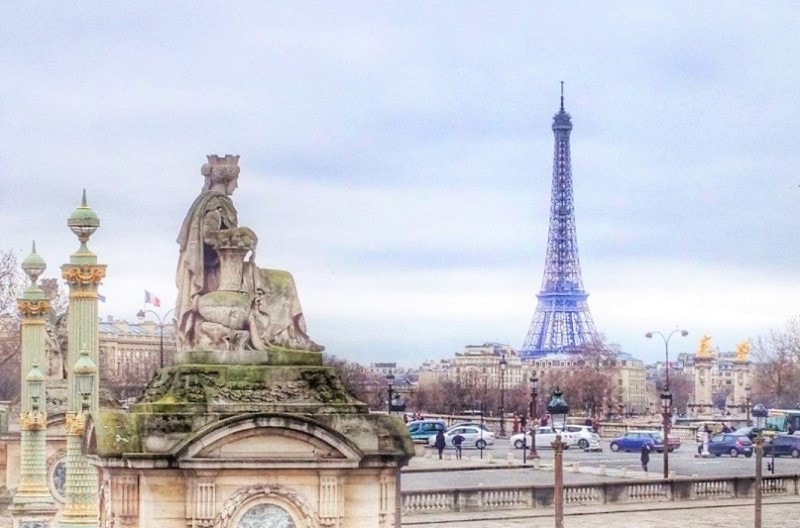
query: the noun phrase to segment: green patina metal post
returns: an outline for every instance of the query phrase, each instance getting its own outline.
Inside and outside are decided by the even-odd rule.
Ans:
[[[32,252],[21,265],[31,282],[18,301],[18,307],[21,317],[22,375],[20,413],[21,442],[20,483],[10,508],[15,527],[47,525],[58,511],[47,485],[46,476],[46,430],[47,424],[45,390],[45,378],[38,366],[43,360],[45,345],[45,319],[51,309],[51,303],[37,283],[38,278],[47,266],[44,261],[36,252],[34,243]]]
[[[88,207],[84,190],[81,204],[70,216],[67,223],[80,242],[80,248],[70,256],[70,263],[62,266],[62,276],[69,284],[68,364],[72,367],[68,376],[67,453],[65,490],[66,502],[59,526],[65,528],[96,528],[98,524],[98,506],[97,502],[98,478],[97,471],[81,453],[85,424],[87,415],[99,411],[99,381],[95,371],[98,360],[98,287],[106,273],[106,266],[97,263],[97,256],[87,248],[87,241],[100,225],[99,217]]]

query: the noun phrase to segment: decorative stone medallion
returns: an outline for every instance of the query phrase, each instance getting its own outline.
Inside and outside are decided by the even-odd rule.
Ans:
[[[257,504],[248,510],[242,517],[237,524],[237,528],[297,528],[292,518],[286,510],[274,504]]]
[[[59,451],[56,455],[51,458],[48,464],[48,485],[51,493],[55,499],[63,504],[66,502],[65,488],[66,482],[66,456],[63,451]]]

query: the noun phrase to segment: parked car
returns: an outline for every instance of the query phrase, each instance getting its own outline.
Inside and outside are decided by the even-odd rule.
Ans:
[[[778,457],[783,455],[790,456],[794,458],[800,458],[800,436],[794,434],[792,435],[777,435],[768,443],[764,445],[764,451],[765,455],[772,455],[774,450],[774,456]]]
[[[556,430],[550,426],[540,426],[535,428],[535,440],[537,449],[551,448],[556,439]],[[526,446],[530,448],[532,440],[529,432],[516,434],[510,437],[510,443],[517,449],[521,449]],[[574,437],[572,433],[566,431],[561,433],[561,440],[565,449],[573,445],[577,445],[578,439]]]
[[[668,436],[667,443],[669,451],[672,452],[681,447],[681,439],[676,435],[670,433]]]
[[[440,430],[446,430],[446,424],[444,420],[428,419],[423,420],[413,421],[407,424],[409,433],[413,442],[427,443],[429,437],[436,434]]]
[[[577,447],[585,450],[596,451],[601,451],[600,438],[593,428],[592,426],[582,425],[567,425],[565,428],[566,432],[571,434]]]
[[[464,439],[461,448],[465,448],[473,446],[479,449],[484,449],[486,446],[495,444],[495,436],[493,432],[484,430],[477,426],[469,425],[451,428],[444,433],[446,446],[453,447],[452,440],[454,436],[461,435]],[[428,438],[428,446],[434,446],[436,435],[434,434]]]
[[[714,434],[710,439],[708,445],[708,452],[718,457],[724,454],[728,454],[732,457],[743,455],[748,458],[752,456],[753,452],[753,444],[747,436],[743,435],[737,435],[733,433]]]
[[[621,437],[616,438],[611,441],[610,446],[611,451],[616,452],[620,451],[631,452],[637,452],[641,451],[642,445],[646,444],[650,445],[652,451],[663,452],[664,446],[663,441],[663,437],[660,431],[641,430],[630,431]]]
[[[493,432],[491,428],[487,424],[478,422],[474,422],[468,421],[470,422],[458,422],[447,427],[447,431],[454,428],[468,426],[472,426],[479,427],[486,431]]]

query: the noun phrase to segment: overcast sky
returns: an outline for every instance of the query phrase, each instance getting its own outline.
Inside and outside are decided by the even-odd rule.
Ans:
[[[559,81],[565,81],[565,105],[573,120],[571,142],[578,243],[585,287],[598,332],[645,362],[663,359],[664,343],[643,338],[646,331],[686,328],[690,336],[671,340],[670,354],[696,351],[702,334],[723,351],[784,326],[800,304],[800,175],[800,4],[796,2],[640,2],[63,2],[5,2],[0,20],[0,248],[26,257],[33,239],[49,267],[44,276],[55,276],[79,243],[65,225],[84,189],[102,224],[88,245],[108,267],[100,313],[134,321],[146,289],[162,298],[162,315],[174,304],[178,228],[203,182],[199,170],[207,154],[240,154],[242,171],[234,199],[241,223],[259,234],[259,265],[293,272],[311,336],[335,356],[363,362],[396,361],[405,366],[452,356],[466,345],[498,340],[520,349],[534,312],[545,260],[553,150],[552,118],[559,106]]]

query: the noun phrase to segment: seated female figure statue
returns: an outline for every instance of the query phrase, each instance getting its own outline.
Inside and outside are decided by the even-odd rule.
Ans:
[[[257,268],[255,261],[257,235],[248,228],[238,226],[237,212],[230,196],[238,185],[238,156],[221,156],[211,155],[201,169],[206,181],[202,191],[194,201],[182,225],[178,239],[180,250],[177,270],[176,335],[178,350],[212,349],[221,350],[268,350],[271,345],[299,350],[318,351],[324,349],[308,337],[294,281],[289,272]]]

